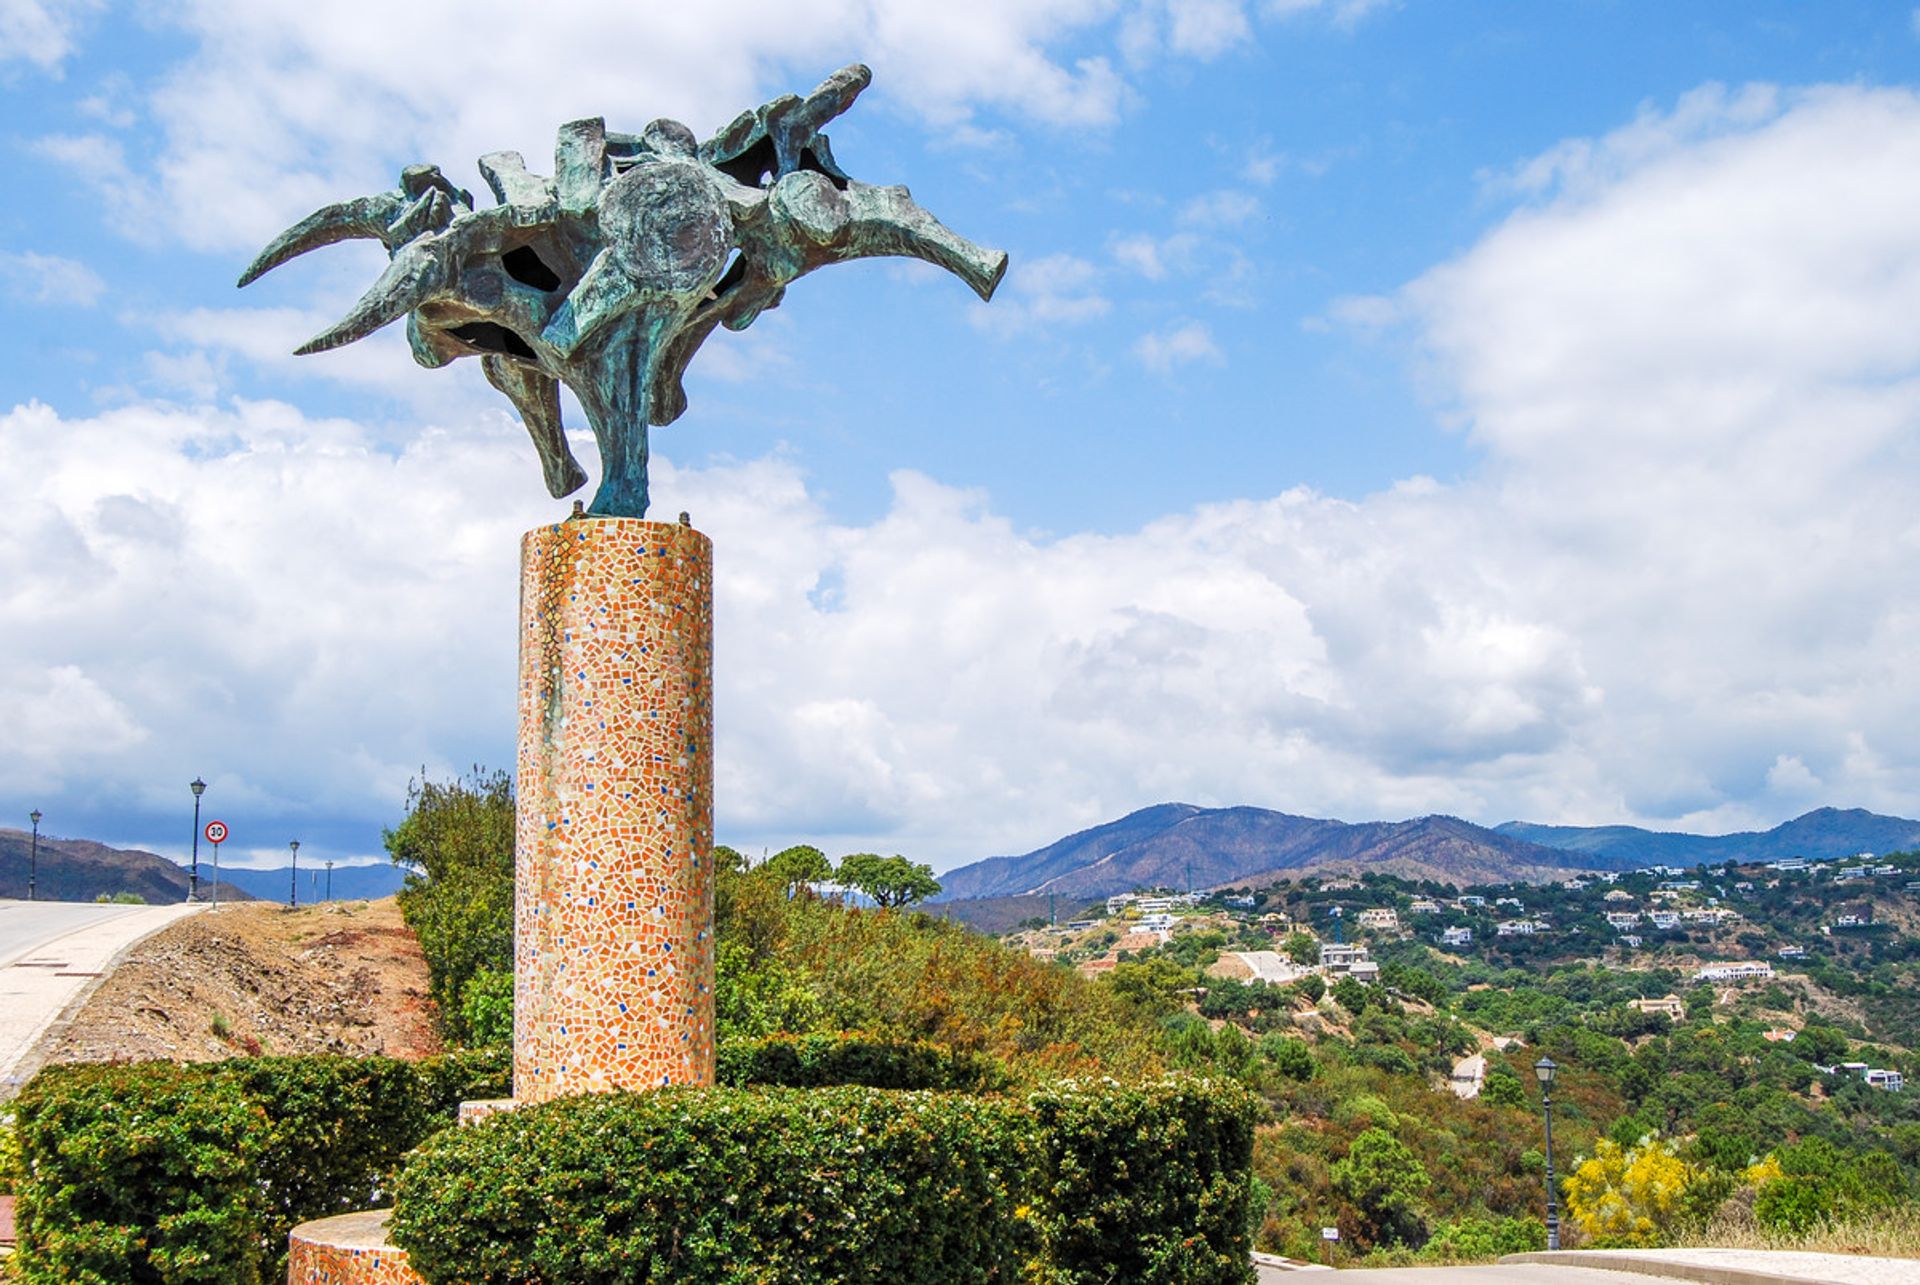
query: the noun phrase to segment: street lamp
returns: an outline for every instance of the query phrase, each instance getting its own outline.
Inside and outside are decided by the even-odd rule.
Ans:
[[[292,863],[289,904],[290,908],[297,908],[297,856],[300,845],[298,840],[288,842],[292,855]]]
[[[330,859],[326,863],[326,871],[325,900],[331,902],[331,876],[334,864],[334,860]]]
[[[1547,1203],[1546,1225],[1548,1251],[1559,1250],[1559,1220],[1553,1162],[1551,1092],[1558,1065],[1549,1057],[1544,1056],[1533,1066],[1536,1076],[1542,1087],[1546,1142],[1546,1169]]]
[[[37,808],[29,813],[33,829],[30,860],[30,874],[28,892],[28,900],[32,901],[36,898],[38,829],[43,815]]]
[[[200,821],[200,810],[201,798],[207,787],[206,783],[197,776],[189,785],[195,800],[194,807],[194,828],[190,877],[189,902],[196,902],[198,898],[198,846],[201,832]]]

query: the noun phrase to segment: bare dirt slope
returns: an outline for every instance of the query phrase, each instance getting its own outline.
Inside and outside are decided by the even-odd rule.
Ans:
[[[417,1058],[440,1052],[424,960],[393,899],[370,902],[334,902],[293,910],[267,903],[238,903],[184,920],[139,944],[84,1002],[65,1027],[55,1026],[41,1050],[47,1063],[162,1058],[201,1062],[245,1054],[335,1052]]]

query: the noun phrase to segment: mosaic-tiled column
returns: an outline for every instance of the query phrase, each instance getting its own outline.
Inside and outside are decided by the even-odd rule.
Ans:
[[[522,548],[515,967],[514,1099],[527,1104],[578,1092],[713,1083],[712,644],[712,543],[689,526],[621,518],[577,517],[527,533]]]

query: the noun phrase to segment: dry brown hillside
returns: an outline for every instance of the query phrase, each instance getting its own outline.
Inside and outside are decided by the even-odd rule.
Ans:
[[[392,898],[373,902],[335,902],[294,910],[262,902],[229,905],[186,919],[139,944],[85,1002],[69,1024],[52,1030],[39,1051],[49,1063],[160,1058],[203,1062],[242,1054],[332,1052],[417,1058],[440,1052],[423,959]]]

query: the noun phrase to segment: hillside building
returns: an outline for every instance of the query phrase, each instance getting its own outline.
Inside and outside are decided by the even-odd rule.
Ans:
[[[1535,935],[1540,926],[1533,921],[1525,919],[1501,921],[1496,926],[1496,935],[1500,938]]]
[[[1634,895],[1626,890],[1614,888],[1608,891],[1604,896],[1603,901],[1610,903],[1627,903],[1635,900]]]
[[[1442,906],[1437,902],[1430,899],[1420,899],[1412,902],[1408,911],[1413,914],[1431,914],[1440,913]]]
[[[1645,998],[1632,1000],[1630,1005],[1642,1013],[1663,1014],[1675,1022],[1683,1021],[1686,1015],[1684,1001],[1676,995],[1670,994],[1659,998]]]
[[[1637,925],[1641,920],[1640,913],[1632,911],[1611,911],[1605,913],[1605,919],[1609,926],[1617,930]]]
[[[1319,949],[1320,968],[1330,975],[1347,975],[1352,972],[1356,964],[1369,961],[1370,956],[1366,947],[1352,944],[1322,942]]]
[[[1695,980],[1705,982],[1734,982],[1771,979],[1774,975],[1772,964],[1762,961],[1729,961],[1705,965],[1695,972]]]
[[[1357,918],[1358,925],[1363,928],[1387,931],[1396,931],[1400,928],[1398,913],[1390,908],[1374,908],[1361,911]]]
[[[1460,926],[1445,928],[1440,935],[1440,942],[1443,946],[1454,947],[1470,946],[1473,941],[1473,931],[1470,927]]]

